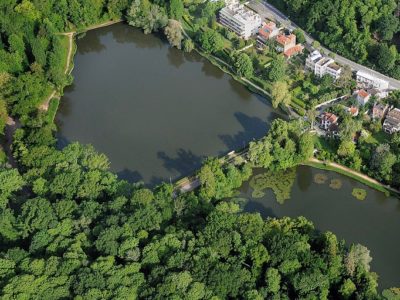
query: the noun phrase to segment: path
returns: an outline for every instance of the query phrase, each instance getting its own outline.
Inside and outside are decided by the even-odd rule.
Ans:
[[[61,33],[61,35],[64,35],[68,37],[69,44],[66,64],[64,70],[64,74],[68,74],[73,70],[70,67],[72,59],[73,49],[73,39],[75,32],[69,32],[67,33]],[[57,90],[53,90],[52,92],[46,99],[39,107],[40,110],[44,111],[48,111],[50,100],[55,97],[59,98],[59,95],[57,95]]]
[[[72,32],[57,33],[60,35],[68,36],[68,40],[69,42],[67,58],[66,64],[64,70],[64,74],[69,74],[73,71],[70,67],[72,61],[73,49],[73,38],[76,33],[76,31],[70,31]],[[84,31],[87,31],[95,29],[112,25],[118,23],[122,22],[122,18],[117,20],[107,21],[102,23],[90,26],[84,29]],[[55,97],[57,98],[61,97],[58,95],[56,90],[53,90],[52,92],[39,107],[39,109],[43,111],[47,111],[49,106],[50,100]]]
[[[286,25],[284,26],[290,30],[298,29],[302,29],[293,22],[289,20],[288,16],[286,16],[278,10],[273,6],[265,1],[252,0],[246,4],[249,8],[256,12],[264,18],[278,21],[278,22]],[[320,47],[327,56],[330,52],[331,53],[335,54],[335,60],[339,63],[343,65],[349,65],[351,69],[356,71],[360,70],[369,73],[378,78],[388,81],[391,86],[395,89],[400,89],[400,81],[389,77],[376,71],[354,62],[346,58],[335,53],[324,47]],[[303,31],[307,44],[311,45],[316,40],[310,35]]]
[[[342,170],[353,175],[360,178],[373,184],[378,185],[397,194],[400,194],[400,190],[394,188],[384,184],[372,178],[367,175],[349,168],[334,162],[326,162],[319,160],[315,158],[312,158],[308,160],[311,161],[309,162],[320,164]]]

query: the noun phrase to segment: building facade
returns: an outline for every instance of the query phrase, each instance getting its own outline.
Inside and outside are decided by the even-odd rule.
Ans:
[[[385,80],[378,78],[377,78],[371,74],[363,71],[358,71],[356,75],[356,79],[359,84],[363,85],[367,88],[374,88],[382,90],[388,89],[389,87],[389,82]]]
[[[251,36],[256,33],[261,25],[262,21],[260,16],[252,11],[246,9],[243,5],[238,2],[233,2],[220,10],[219,17],[219,22],[226,27],[230,29],[243,38],[247,39]]]
[[[306,58],[306,68],[312,71],[316,76],[321,77],[325,75],[328,75],[334,78],[335,80],[339,78],[341,73],[341,67],[335,63],[335,62],[332,58],[324,57],[319,51],[315,50]]]
[[[395,108],[389,111],[383,124],[383,127],[384,131],[390,134],[392,134],[400,131],[400,109]]]

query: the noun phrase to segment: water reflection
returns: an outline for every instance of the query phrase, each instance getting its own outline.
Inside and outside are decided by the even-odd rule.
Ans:
[[[333,172],[317,170],[303,165],[297,169],[297,178],[291,192],[291,197],[282,205],[278,203],[270,189],[264,190],[265,195],[260,198],[252,198],[253,189],[247,181],[240,189],[239,197],[249,199],[244,210],[253,212],[258,211],[265,217],[273,216],[280,217],[286,216],[293,217],[303,216],[314,222],[317,229],[323,231],[332,231],[341,239],[345,239],[348,244],[355,243],[362,243],[370,249],[373,260],[371,264],[372,271],[376,272],[380,275],[379,284],[381,289],[400,285],[400,257],[397,252],[400,245],[400,237],[398,233],[400,222],[399,200],[392,197],[387,197],[382,193],[372,189],[352,179]],[[351,195],[354,188],[358,188],[367,191],[367,198],[362,201],[358,200]],[[325,175],[327,179],[324,184],[316,184],[313,179],[317,174]],[[339,179],[342,185],[340,189],[331,189],[332,180]],[[260,169],[254,171],[254,176],[262,175],[265,171]]]

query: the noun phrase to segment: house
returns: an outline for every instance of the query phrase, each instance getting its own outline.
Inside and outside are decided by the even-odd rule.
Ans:
[[[276,38],[277,48],[276,46],[277,51],[281,52],[285,52],[291,48],[295,47],[296,45],[296,36],[293,34],[287,35],[283,34],[279,34]]]
[[[276,38],[276,42],[277,46],[276,45],[276,50],[283,53],[286,58],[290,58],[295,55],[302,52],[304,48],[301,44],[296,44],[296,36],[293,34],[287,35],[283,34],[279,34]]]
[[[284,52],[284,56],[289,59],[290,58],[300,53],[304,50],[304,46],[300,45],[302,44],[298,44]]]
[[[371,96],[369,93],[362,89],[357,92],[357,100],[360,105],[364,106],[369,100]]]
[[[309,54],[309,55],[306,59],[306,69],[310,69],[316,76],[321,77],[327,74],[334,78],[335,80],[340,77],[341,71],[341,67],[335,63],[335,61],[331,58],[326,57],[322,56],[320,52],[316,50]]]
[[[390,134],[392,134],[400,131],[400,109],[396,108],[394,108],[388,112],[385,120],[383,124],[383,127],[384,131]]]
[[[385,105],[381,103],[375,102],[372,111],[372,118],[376,120],[382,120],[386,115],[389,108],[389,107],[387,104]]]
[[[260,16],[252,11],[247,9],[243,5],[236,1],[235,1],[221,9],[219,15],[219,22],[226,27],[230,29],[243,38],[247,39],[254,34],[257,33],[258,29],[261,25],[262,21]]]
[[[346,109],[349,114],[353,117],[354,117],[358,116],[359,112],[359,110],[356,106],[352,106]]]
[[[366,88],[375,88],[381,90],[385,90],[389,88],[389,82],[385,80],[376,77],[369,73],[359,70],[361,71],[357,71],[356,76],[356,80],[358,83]]]
[[[324,112],[319,116],[320,120],[320,127],[325,130],[329,131],[333,131],[333,130],[338,124],[338,118],[335,114],[327,112]]]
[[[267,41],[275,37],[279,34],[280,30],[279,29],[274,22],[267,22],[269,23],[264,23],[262,27],[260,28],[258,32],[257,43],[258,47],[263,48],[266,44]]]
[[[373,88],[374,89],[370,89],[366,91],[370,94],[372,95],[370,96],[374,96],[378,99],[382,99],[387,97],[389,93],[388,92],[387,90],[381,90]]]

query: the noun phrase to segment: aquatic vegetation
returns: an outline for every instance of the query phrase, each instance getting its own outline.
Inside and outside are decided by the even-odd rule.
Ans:
[[[333,189],[338,190],[342,187],[342,181],[339,179],[332,179],[329,185],[329,187]]]
[[[238,197],[234,197],[236,198],[232,198],[231,201],[232,202],[238,205],[239,205],[240,209],[243,210],[248,202],[249,200],[246,198]]]
[[[276,199],[278,203],[283,204],[285,200],[290,199],[292,187],[294,183],[296,176],[296,168],[284,170],[278,171],[266,171],[266,172],[252,177],[249,184],[253,188],[252,197],[255,198],[260,198],[265,195],[264,190],[270,188],[274,192]]]
[[[363,189],[359,188],[354,188],[352,192],[352,194],[355,198],[359,200],[363,200],[365,199],[367,195],[367,191]]]
[[[325,184],[328,179],[328,176],[326,174],[320,173],[316,173],[318,174],[315,174],[314,178],[314,182],[318,184]]]

